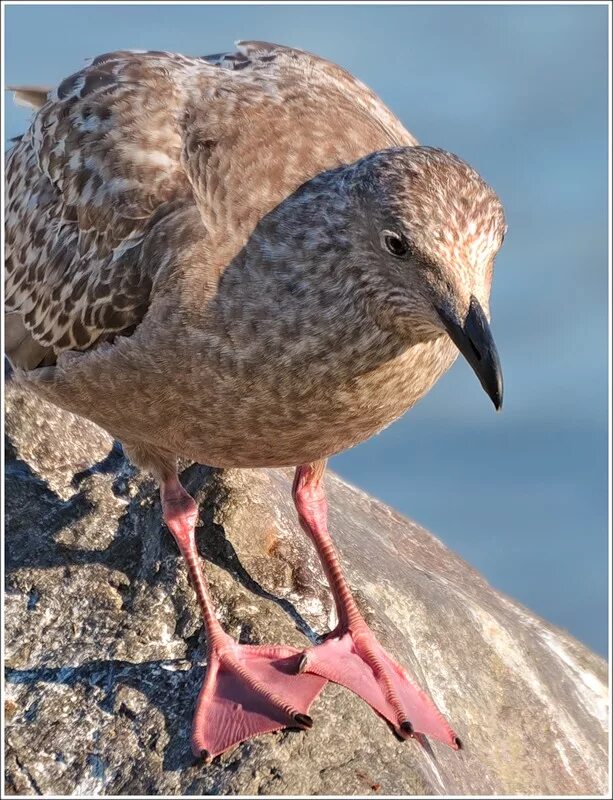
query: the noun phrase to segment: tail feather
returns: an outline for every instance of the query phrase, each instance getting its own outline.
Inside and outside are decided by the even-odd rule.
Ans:
[[[43,106],[47,101],[49,93],[51,89],[49,87],[31,86],[8,86],[8,90],[13,92],[13,96],[14,102],[18,105],[32,108],[37,110]]]

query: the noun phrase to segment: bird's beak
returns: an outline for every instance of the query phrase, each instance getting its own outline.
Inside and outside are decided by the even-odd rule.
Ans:
[[[503,380],[500,362],[498,354],[487,318],[481,305],[475,297],[471,296],[468,313],[463,323],[447,310],[443,308],[436,309],[450,337],[475,372],[480,381],[483,388],[490,398],[497,411],[501,409],[503,396]]]

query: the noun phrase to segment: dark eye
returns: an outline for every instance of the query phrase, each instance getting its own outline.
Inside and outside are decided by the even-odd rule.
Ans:
[[[406,256],[409,250],[408,244],[404,236],[390,231],[383,231],[381,235],[381,240],[382,244],[387,251],[394,256],[400,258]]]

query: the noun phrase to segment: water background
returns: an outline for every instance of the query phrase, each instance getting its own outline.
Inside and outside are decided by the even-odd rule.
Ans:
[[[496,586],[604,654],[607,648],[607,14],[605,6],[408,6],[404,7],[160,6],[68,6],[5,6],[5,50],[6,84],[55,84],[82,65],[84,59],[116,48],[170,49],[196,55],[228,50],[237,38],[269,40],[311,50],[343,65],[373,88],[423,143],[444,147],[464,157],[494,186],[504,202],[510,230],[497,262],[492,303],[494,331],[505,371],[505,408],[497,415],[466,364],[459,361],[418,407],[380,435],[331,461],[341,475],[425,525],[476,567]],[[8,96],[6,112],[6,137],[23,131],[29,111],[14,107]]]

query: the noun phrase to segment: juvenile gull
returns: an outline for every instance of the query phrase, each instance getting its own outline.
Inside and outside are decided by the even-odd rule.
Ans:
[[[309,707],[329,678],[356,692],[405,738],[427,734],[458,749],[459,741],[436,707],[380,645],[357,610],[327,528],[323,480],[326,458],[372,436],[417,403],[462,351],[497,408],[502,402],[501,370],[488,322],[493,263],[506,229],[502,207],[493,191],[468,164],[444,150],[420,146],[372,91],[337,66],[305,52],[259,42],[241,42],[237,53],[197,58],[161,52],[103,54],[49,92],[31,87],[16,91],[16,98],[39,109],[29,128],[7,156],[6,343],[18,379],[55,404],[95,421],[121,441],[129,457],[159,480],[164,518],[184,557],[201,606],[207,636],[208,668],[194,718],[191,746],[208,759],[254,734],[290,727],[310,727]],[[218,467],[296,466],[293,494],[300,522],[317,549],[337,606],[338,624],[321,645],[302,652],[285,646],[240,646],[225,633],[216,619],[196,548],[197,506],[178,481],[177,455]]]

